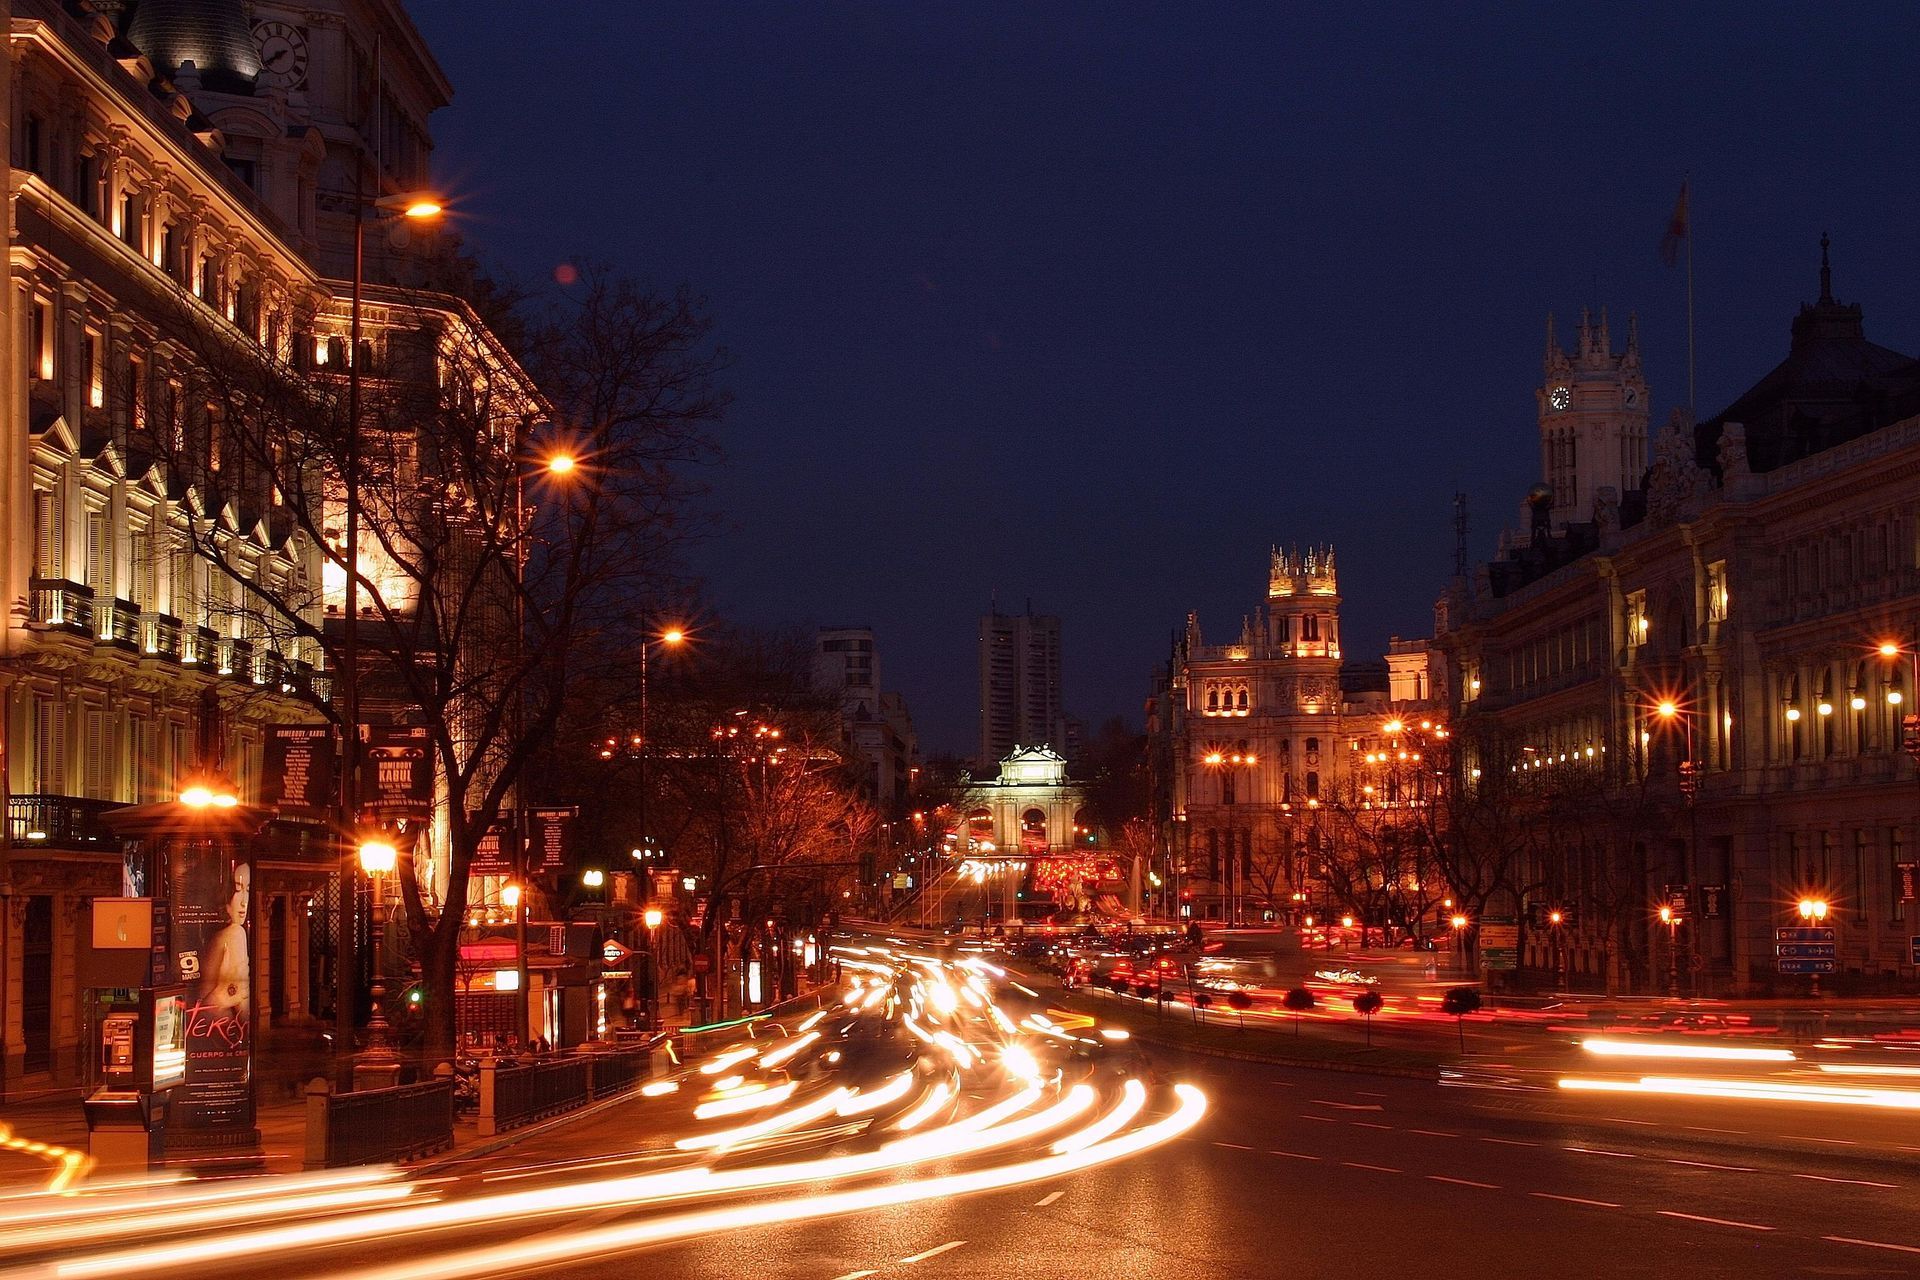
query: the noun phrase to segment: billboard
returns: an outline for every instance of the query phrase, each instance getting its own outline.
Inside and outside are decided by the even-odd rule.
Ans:
[[[183,1081],[170,1109],[170,1124],[189,1131],[251,1130],[255,1121],[251,1079],[252,984],[251,973],[252,864],[246,854],[229,849],[223,842],[203,839],[175,843],[168,856],[168,944],[171,954],[170,979],[185,988]]]

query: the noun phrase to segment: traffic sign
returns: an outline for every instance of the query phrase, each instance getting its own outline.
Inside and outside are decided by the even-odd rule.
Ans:
[[[1835,927],[1782,927],[1776,929],[1776,943],[1834,943],[1838,940]]]
[[[1920,936],[1910,936],[1910,962],[1916,966],[1920,966]]]
[[[1791,959],[1782,957],[1777,962],[1778,971],[1782,973],[1795,974],[1832,974],[1836,968],[1836,961],[1832,959]]]
[[[1780,957],[1805,959],[1816,958],[1834,958],[1838,951],[1834,944],[1818,944],[1778,944],[1777,950]]]

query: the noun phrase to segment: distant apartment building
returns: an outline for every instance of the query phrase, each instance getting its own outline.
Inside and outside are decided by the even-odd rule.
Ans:
[[[1071,746],[1069,725],[1061,707],[1061,628],[1058,616],[1032,614],[1030,607],[1024,614],[1004,614],[994,611],[981,617],[979,643],[980,680],[978,762],[983,769],[993,768],[1018,747],[1050,745],[1065,751]]]

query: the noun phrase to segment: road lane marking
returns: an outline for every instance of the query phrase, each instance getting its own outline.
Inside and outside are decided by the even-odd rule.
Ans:
[[[1389,1096],[1384,1093],[1369,1091],[1355,1090],[1356,1096],[1379,1098],[1385,1098]]]
[[[1210,1144],[1215,1146],[1246,1151],[1251,1151],[1255,1149],[1250,1146],[1221,1141],[1214,1141]]]
[[[1835,1145],[1858,1145],[1855,1141],[1820,1137],[1797,1135],[1781,1135],[1784,1139],[1823,1143]]]
[[[1675,1211],[1662,1210],[1656,1212],[1661,1216],[1765,1232],[1775,1231],[1775,1227],[1764,1225],[1691,1214]]]
[[[1457,1138],[1459,1135],[1453,1133],[1423,1129],[1414,1128],[1406,1131],[1411,1133],[1444,1138]]]
[[[1303,1114],[1299,1118],[1330,1123],[1340,1123],[1335,1117],[1312,1114]]]
[[[1065,1194],[1063,1190],[1055,1190],[1035,1203],[1035,1207],[1047,1207],[1062,1198]]]
[[[1564,1150],[1572,1152],[1601,1155],[1617,1158],[1639,1158],[1631,1153],[1625,1153],[1574,1146],[1564,1146]]]
[[[1685,1130],[1696,1132],[1702,1132],[1741,1136],[1745,1136],[1745,1131],[1699,1126],[1682,1126]]]
[[[1401,1169],[1357,1162],[1343,1161],[1342,1163],[1348,1167],[1398,1174],[1404,1171]]]
[[[1631,1125],[1637,1125],[1651,1127],[1659,1127],[1657,1122],[1617,1117],[1602,1117],[1606,1122]]]
[[[1270,1149],[1269,1154],[1310,1161],[1318,1161],[1323,1158],[1319,1156],[1274,1149]]]
[[[1531,1141],[1506,1139],[1493,1137],[1480,1137],[1481,1141],[1494,1144],[1530,1147],[1536,1147],[1540,1144]]]
[[[1350,1124],[1356,1127],[1363,1127],[1378,1130],[1385,1130],[1389,1131],[1393,1130],[1394,1126],[1376,1123],[1357,1121],[1351,1121]]]
[[[967,1241],[961,1240],[953,1240],[936,1247],[899,1259],[898,1263],[902,1265],[911,1264],[919,1262],[964,1245]]]
[[[1562,1195],[1537,1191],[1528,1193],[1534,1197],[1598,1207],[1617,1208],[1622,1207],[1617,1203],[1609,1202],[1581,1197]]]
[[[1428,1179],[1445,1183],[1467,1186],[1484,1189],[1500,1189],[1499,1185],[1440,1175],[1427,1175]]]
[[[1727,1171],[1750,1172],[1754,1171],[1753,1167],[1736,1166],[1669,1158],[1668,1163],[1685,1166]]]
[[[1323,1105],[1343,1110],[1379,1112],[1385,1110],[1380,1104],[1359,1104],[1347,1103],[1329,1100],[1313,1099],[1309,1101],[1315,1105]]]
[[[1828,1235],[1821,1238],[1829,1242],[1844,1243],[1910,1253],[1920,1254],[1920,1247],[1868,1240],[1859,1238],[1844,1237]]]
[[[1276,1080],[1270,1080],[1268,1084],[1278,1087],[1297,1087],[1295,1082]]]
[[[1863,1186],[1886,1189],[1899,1189],[1898,1185],[1881,1182],[1830,1177],[1801,1173],[1797,1173],[1792,1176],[1809,1180],[1815,1180],[1824,1182]]]

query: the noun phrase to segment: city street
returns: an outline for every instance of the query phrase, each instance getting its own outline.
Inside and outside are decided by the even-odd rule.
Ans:
[[[1560,1087],[1563,1077],[1622,1088],[1652,1073],[1722,1089],[1856,1088],[1803,1062],[1643,1061],[1660,1043],[1627,1044],[1617,1061],[1571,1050],[1562,1067],[1487,1061],[1432,1081],[1290,1069],[1137,1047],[1046,1013],[1047,1001],[984,980],[988,970],[925,960],[848,983],[844,1006],[714,1046],[647,1092],[489,1155],[437,1166],[407,1182],[378,1171],[334,1170],[326,1187],[284,1178],[253,1208],[226,1207],[247,1184],[215,1181],[179,1190],[185,1216],[120,1211],[44,1238],[48,1265],[7,1275],[256,1274],[265,1250],[287,1276],[670,1275],[696,1280],[766,1273],[822,1280],[872,1276],[1186,1277],[1443,1273],[1526,1277],[1549,1269],[1593,1276],[1690,1275],[1907,1275],[1920,1263],[1913,1210],[1920,1193],[1920,1095],[1891,1088],[1875,1107],[1756,1098],[1677,1098]],[[86,1198],[13,1201],[0,1214],[0,1246],[25,1259],[35,1214],[84,1213]],[[1064,1146],[1084,1157],[1073,1169],[1050,1170]]]

